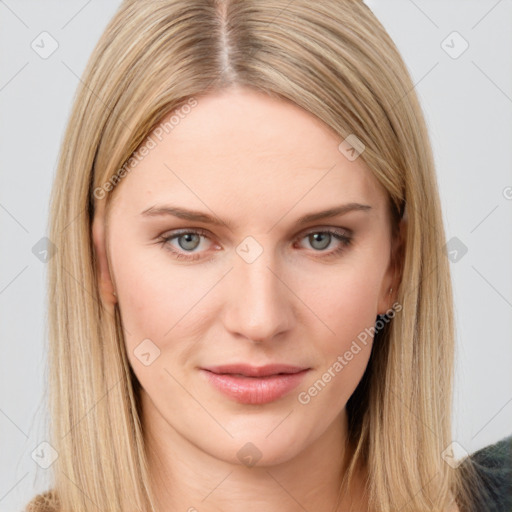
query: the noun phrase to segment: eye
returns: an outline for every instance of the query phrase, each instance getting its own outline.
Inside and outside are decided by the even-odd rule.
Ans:
[[[176,231],[169,235],[159,237],[159,243],[172,253],[175,259],[193,261],[202,257],[202,254],[206,249],[196,251],[201,245],[201,238],[210,240],[207,231],[200,229],[191,229],[187,230]],[[307,238],[314,252],[320,253],[321,257],[328,258],[341,254],[352,242],[352,234],[346,230],[336,230],[329,228],[329,229],[313,231],[301,236],[296,240],[302,240]],[[331,242],[338,242],[338,246],[329,251],[324,250],[333,244]],[[177,245],[172,244],[175,240]]]
[[[169,236],[163,236],[159,238],[160,243],[170,251],[171,251],[176,258],[191,261],[201,257],[201,254],[197,251],[198,254],[191,252],[200,246],[201,238],[205,238],[209,240],[209,238],[206,231],[198,229],[192,230],[184,230],[176,232]],[[177,241],[178,249],[170,243],[175,240]]]
[[[316,250],[313,252],[320,252],[322,257],[331,257],[341,254],[352,242],[352,237],[350,233],[346,231],[341,231],[329,229],[318,231],[313,231],[306,234],[302,239],[308,239],[309,244]],[[330,246],[333,241],[338,243],[337,247],[330,251],[325,251],[326,248]]]

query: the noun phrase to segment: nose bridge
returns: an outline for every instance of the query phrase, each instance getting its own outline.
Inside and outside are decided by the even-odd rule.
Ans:
[[[245,246],[243,242],[237,248],[238,257],[236,256],[233,270],[230,274],[232,286],[230,290],[226,326],[230,330],[253,340],[264,340],[289,327],[291,311],[290,295],[279,275],[279,265],[275,252],[268,247],[263,248],[263,244],[250,239]]]

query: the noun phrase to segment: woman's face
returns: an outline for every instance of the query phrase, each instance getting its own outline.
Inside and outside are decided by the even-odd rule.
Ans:
[[[214,457],[240,464],[247,453],[261,464],[288,461],[333,428],[344,415],[346,403],[363,375],[370,355],[375,318],[393,304],[388,292],[393,280],[391,230],[385,193],[360,158],[350,159],[338,147],[343,140],[317,119],[297,106],[245,89],[232,89],[200,98],[166,125],[160,125],[148,140],[139,162],[120,182],[109,213],[105,252],[102,209],[98,210],[93,229],[95,246],[100,258],[104,291],[113,283],[122,320],[128,357],[141,386],[145,420],[158,422],[162,438],[170,431]],[[219,387],[209,379],[215,375],[204,368],[241,363],[255,368],[273,364],[291,365],[305,371],[294,377],[215,377]],[[303,217],[357,203],[364,206],[333,215],[301,221]],[[107,275],[105,253],[111,269]]]

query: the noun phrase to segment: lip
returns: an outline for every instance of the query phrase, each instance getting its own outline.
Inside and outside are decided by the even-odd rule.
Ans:
[[[201,368],[217,374],[240,374],[249,377],[263,377],[283,373],[290,374],[302,371],[309,368],[295,366],[284,364],[271,364],[259,367],[249,365],[241,363],[207,367]]]
[[[245,365],[231,365],[211,368],[201,368],[201,372],[214,387],[228,397],[239,403],[248,404],[263,404],[272,402],[284,396],[298,386],[310,368],[306,369],[287,365],[270,365],[262,367],[252,367]],[[253,376],[246,375],[253,374]]]

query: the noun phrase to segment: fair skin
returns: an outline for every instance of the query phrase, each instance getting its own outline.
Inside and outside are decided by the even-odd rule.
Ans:
[[[103,302],[111,311],[116,301],[122,317],[128,359],[142,387],[143,427],[149,453],[149,464],[159,510],[244,512],[334,511],[340,479],[348,460],[346,403],[362,377],[370,355],[372,339],[306,405],[298,400],[299,393],[308,390],[346,350],[363,330],[375,325],[376,315],[391,308],[396,276],[386,194],[361,158],[351,161],[337,149],[342,139],[312,115],[294,105],[239,87],[198,98],[198,103],[117,186],[106,229],[103,202],[99,202],[92,228]],[[257,367],[276,362],[311,368],[302,384],[284,397],[266,404],[240,404],[227,397],[201,377],[199,367],[244,361]],[[166,215],[141,215],[147,208],[164,205],[199,211],[221,220],[221,226]],[[358,203],[372,207],[298,225],[299,217],[348,203]],[[365,510],[361,471],[349,496],[344,494],[338,510]],[[146,367],[133,352],[147,338],[161,351],[159,357]],[[263,252],[249,264],[236,249],[250,235]],[[236,454],[248,443],[257,447],[259,460],[249,468]],[[325,233],[326,228],[353,238],[349,245],[326,233],[316,241],[312,233]],[[176,236],[162,243],[179,229],[187,233],[201,229],[205,233]],[[194,260],[177,259],[172,249],[185,256]]]

